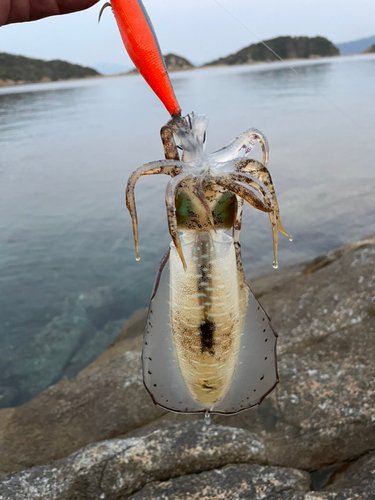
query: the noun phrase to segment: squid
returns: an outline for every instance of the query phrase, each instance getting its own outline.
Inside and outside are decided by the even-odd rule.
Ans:
[[[184,117],[174,93],[152,25],[140,0],[112,0],[111,4],[124,42],[130,56],[142,75],[164,104],[172,118],[160,131],[165,159],[150,162],[136,169],[128,179],[125,198],[132,222],[136,259],[140,259],[137,215],[135,199],[135,185],[141,176],[165,174],[170,177],[165,190],[165,200],[168,225],[172,241],[160,264],[151,298],[143,344],[142,357],[144,384],[155,404],[175,412],[213,414],[234,414],[260,404],[278,383],[276,351],[277,336],[272,327],[270,319],[249,288],[243,270],[241,258],[240,235],[244,202],[269,215],[273,238],[273,266],[277,268],[278,231],[292,240],[281,224],[278,204],[272,179],[268,169],[269,147],[265,134],[254,128],[247,130],[223,148],[210,154],[206,153],[207,117],[193,112]],[[262,163],[249,156],[257,143],[262,149]]]
[[[210,154],[205,154],[207,122],[207,116],[191,113],[185,118],[176,115],[161,131],[166,159],[148,163],[135,170],[128,180],[126,191],[126,204],[132,219],[137,260],[139,260],[137,215],[134,194],[135,185],[139,178],[146,175],[165,174],[171,177],[164,192],[169,230],[172,240],[169,250],[161,262],[150,304],[142,354],[144,383],[154,402],[160,406],[176,412],[194,413],[199,412],[233,414],[259,404],[278,382],[276,355],[277,336],[273,330],[269,318],[248,287],[242,267],[240,247],[240,235],[243,205],[244,201],[269,215],[274,240],[274,267],[277,266],[278,230],[290,238],[281,223],[277,200],[271,176],[266,166],[268,161],[268,141],[258,129],[249,129],[224,148]],[[263,164],[248,157],[257,142],[261,145],[263,155]],[[177,160],[179,148],[182,152],[181,159]]]

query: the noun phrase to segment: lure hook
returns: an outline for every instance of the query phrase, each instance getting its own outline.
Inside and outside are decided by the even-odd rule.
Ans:
[[[112,7],[110,2],[106,2],[102,7],[99,14],[98,21],[98,25],[100,22],[101,18],[104,11],[107,7]]]

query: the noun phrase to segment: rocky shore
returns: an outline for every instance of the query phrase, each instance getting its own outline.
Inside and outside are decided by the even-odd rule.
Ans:
[[[361,241],[346,245],[297,268],[282,270],[249,283],[271,317],[279,338],[279,362],[280,384],[257,408],[230,417],[214,416],[210,426],[205,425],[201,416],[172,414],[154,406],[142,384],[140,353],[146,310],[139,311],[124,326],[116,339],[101,356],[70,380],[64,380],[50,387],[22,406],[0,410],[0,500],[195,499],[337,500],[352,499],[375,499],[375,326],[375,235]]]

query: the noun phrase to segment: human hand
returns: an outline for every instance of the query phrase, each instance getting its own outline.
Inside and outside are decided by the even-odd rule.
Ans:
[[[0,26],[7,24],[38,20],[45,17],[71,13],[89,8],[98,2],[100,0],[0,0]]]

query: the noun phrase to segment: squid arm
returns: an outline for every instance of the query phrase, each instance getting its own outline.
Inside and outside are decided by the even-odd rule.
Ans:
[[[173,160],[160,160],[145,164],[134,171],[130,176],[127,183],[125,194],[126,205],[132,220],[133,233],[135,245],[136,260],[140,260],[139,250],[138,227],[138,223],[134,192],[136,183],[141,176],[163,174],[173,176],[180,172],[181,168],[184,166],[183,162],[177,162]]]

